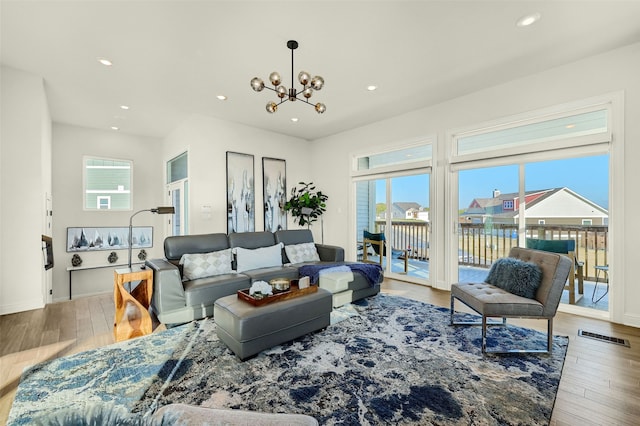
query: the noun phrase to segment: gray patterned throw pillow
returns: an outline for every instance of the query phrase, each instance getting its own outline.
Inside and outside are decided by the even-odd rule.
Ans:
[[[289,245],[285,246],[285,251],[288,258],[290,262],[294,264],[299,263],[310,261],[319,261],[320,259],[316,248],[314,243],[300,243],[302,244]]]
[[[193,254],[184,254],[181,258],[179,263],[183,266],[183,280],[191,280],[229,273],[232,273],[231,262],[231,249],[226,249],[214,252]]]

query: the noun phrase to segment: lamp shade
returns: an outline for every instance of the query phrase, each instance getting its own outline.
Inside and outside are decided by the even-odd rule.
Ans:
[[[159,214],[175,214],[175,208],[172,206],[164,206],[162,207],[158,207],[154,209],[151,209],[151,212]]]

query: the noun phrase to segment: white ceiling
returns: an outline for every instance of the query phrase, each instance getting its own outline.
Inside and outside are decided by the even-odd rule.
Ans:
[[[481,1],[237,1],[11,1],[1,0],[1,63],[43,77],[53,121],[102,129],[118,126],[123,133],[164,137],[191,114],[201,114],[311,140],[337,133],[602,52],[640,41],[640,1]],[[325,78],[325,87],[310,99],[327,104],[327,112],[319,116],[309,104],[285,102],[273,116],[265,111],[266,102],[276,98],[272,91],[253,92],[248,81],[256,75],[267,82],[270,71],[279,71],[287,88],[291,81],[291,55],[285,43],[292,38],[301,44],[295,52],[295,74],[304,69]],[[543,18],[531,27],[519,28],[514,24],[522,15],[538,12]],[[113,61],[112,67],[101,66],[96,58],[105,57]],[[374,93],[365,89],[370,83],[380,86]],[[227,95],[228,101],[216,100],[218,94]],[[119,107],[124,104],[131,107],[126,112]]]

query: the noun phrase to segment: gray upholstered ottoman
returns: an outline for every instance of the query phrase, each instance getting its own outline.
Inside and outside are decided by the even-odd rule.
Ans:
[[[332,293],[319,287],[317,292],[283,301],[279,301],[257,307],[240,299],[235,295],[226,296],[217,300],[214,305],[214,318],[218,336],[242,361],[264,350],[328,326],[332,309]]]

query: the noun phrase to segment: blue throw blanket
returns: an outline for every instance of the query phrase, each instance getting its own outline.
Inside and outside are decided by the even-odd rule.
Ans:
[[[363,275],[368,281],[371,287],[381,283],[383,279],[383,271],[379,264],[353,263],[346,264],[324,264],[304,265],[299,267],[299,276],[309,276],[312,284],[318,284],[321,269],[334,268],[344,266],[348,267],[351,271]]]

